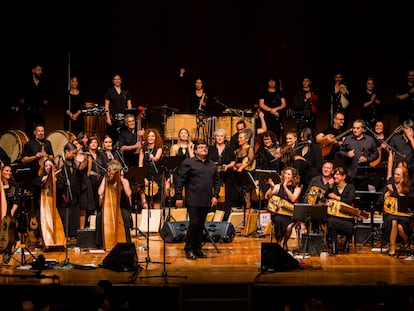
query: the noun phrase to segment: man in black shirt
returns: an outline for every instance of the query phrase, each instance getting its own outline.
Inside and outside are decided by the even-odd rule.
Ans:
[[[176,207],[181,208],[183,205],[183,196],[182,198],[183,187],[185,187],[185,197],[189,218],[189,225],[187,231],[186,243],[184,248],[187,259],[205,258],[207,257],[202,251],[202,247],[204,227],[205,220],[209,210],[217,205],[221,182],[218,170],[215,163],[207,159],[208,153],[208,145],[204,142],[197,142],[195,149],[195,157],[191,158],[186,158],[182,163],[178,171],[178,175],[176,179]]]

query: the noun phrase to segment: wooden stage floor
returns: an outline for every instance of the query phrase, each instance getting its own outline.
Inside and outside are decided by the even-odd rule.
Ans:
[[[352,246],[349,254],[322,257],[315,253],[310,255],[300,252],[293,256],[288,255],[289,259],[295,258],[299,263],[299,269],[277,272],[261,270],[263,243],[271,243],[270,236],[259,236],[255,234],[247,236],[237,233],[232,242],[214,244],[207,241],[203,249],[209,257],[205,259],[187,260],[183,250],[184,242],[172,243],[164,243],[159,233],[151,233],[148,241],[142,234],[133,237],[134,244],[138,260],[135,265],[136,269],[131,271],[113,271],[100,265],[110,252],[95,253],[88,249],[69,247],[65,250],[45,251],[31,249],[31,254],[26,251],[25,255],[15,254],[0,268],[0,283],[2,296],[15,300],[29,293],[35,293],[42,299],[51,303],[55,310],[69,310],[68,306],[81,301],[85,288],[97,285],[100,280],[109,280],[117,294],[127,297],[132,310],[148,307],[167,308],[171,310],[212,310],[236,309],[241,310],[258,310],[274,304],[273,310],[284,310],[284,305],[301,306],[310,298],[319,298],[327,305],[329,310],[353,310],[356,305],[375,306],[377,310],[391,301],[405,307],[414,287],[414,258],[409,256],[391,257],[385,252],[374,251],[370,244]],[[42,254],[46,260],[46,269],[37,270],[32,267],[32,260],[40,259]],[[290,239],[290,249],[296,249],[299,244],[297,239]],[[283,251],[283,257],[276,257],[276,261],[284,261],[287,253]]]

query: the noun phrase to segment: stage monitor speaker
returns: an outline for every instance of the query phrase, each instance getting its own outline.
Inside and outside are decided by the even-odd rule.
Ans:
[[[160,231],[160,234],[166,243],[182,242],[186,240],[187,230],[189,221],[175,221],[173,222],[165,222]]]
[[[204,237],[204,241],[209,241],[207,234],[211,237],[214,242],[225,243],[229,243],[233,241],[235,236],[235,229],[232,223],[230,222],[225,221],[223,222],[206,222],[205,225],[205,229],[206,236]]]
[[[103,259],[102,267],[110,270],[123,272],[128,271],[133,271],[136,267],[138,261],[138,257],[136,251],[134,243],[117,243],[107,256]]]
[[[261,249],[261,272],[280,272],[293,270],[300,269],[300,265],[298,261],[294,258],[285,250],[278,244],[274,243],[266,242],[262,242]]]
[[[227,243],[232,242],[235,236],[235,229],[232,223],[226,221],[224,222],[205,222],[205,235],[203,239],[206,242],[210,241],[209,236],[214,242]],[[166,222],[161,229],[160,232],[161,237],[168,243],[182,242],[186,240],[187,231],[189,222],[187,221],[183,221],[181,222]]]

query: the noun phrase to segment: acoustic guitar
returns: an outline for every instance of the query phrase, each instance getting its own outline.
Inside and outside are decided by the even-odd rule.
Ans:
[[[369,166],[373,167],[377,166],[382,161],[381,156],[381,151],[382,147],[380,145],[377,149],[379,155],[378,158],[370,162]],[[388,143],[389,140],[395,135],[401,132],[402,130],[402,126],[400,125],[395,129],[391,135],[384,140],[384,143]]]
[[[323,157],[327,156],[331,151],[334,145],[335,144],[329,143],[320,143],[319,145],[321,150],[322,156]],[[345,136],[351,132],[352,131],[352,127],[344,132],[334,137],[335,140],[337,140]]]

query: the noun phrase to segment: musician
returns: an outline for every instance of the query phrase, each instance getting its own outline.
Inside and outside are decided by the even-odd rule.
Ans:
[[[69,142],[64,146],[63,152],[54,158],[54,162],[56,170],[56,206],[58,210],[65,228],[65,235],[68,237],[73,238],[77,237],[77,231],[80,227],[80,208],[79,204],[81,196],[81,181],[79,175],[79,165],[85,165],[74,160],[77,152],[77,148],[73,143]]]
[[[336,112],[333,117],[332,125],[327,128],[321,132],[316,134],[315,140],[319,145],[321,149],[323,160],[329,160],[334,161],[336,160],[335,156],[343,140],[340,135],[345,136],[348,132],[344,135],[343,135],[344,131],[344,123],[345,117],[342,112]],[[340,165],[340,163],[335,163],[335,165]]]
[[[382,98],[381,94],[375,86],[375,82],[373,77],[368,77],[366,81],[366,86],[364,90],[359,94],[359,99],[362,119],[369,125],[373,127],[376,120],[380,120],[382,116],[381,106]]]
[[[312,81],[309,76],[304,76],[302,80],[302,88],[295,94],[293,99],[294,109],[301,117],[297,119],[296,118],[297,130],[300,131],[306,127],[311,129],[312,135],[315,129],[316,115],[317,111],[319,107],[319,98],[316,92],[312,87]]]
[[[221,181],[221,187],[224,187],[224,204],[218,204],[218,208],[222,208],[225,212],[223,220],[227,220],[229,216],[234,202],[236,202],[236,198],[234,198],[234,194],[237,190],[235,192],[234,185],[235,181],[234,179],[233,168],[236,162],[235,154],[230,145],[226,144],[226,129],[220,128],[215,130],[214,135],[214,145],[209,146],[208,153],[208,159],[216,164],[220,175]]]
[[[118,242],[132,243],[130,231],[132,227],[131,207],[132,205],[132,191],[128,179],[124,178],[121,162],[112,159],[108,164],[107,169],[107,173],[103,178],[99,186],[98,193],[100,197],[107,201],[105,207],[111,206],[114,209],[120,209],[122,216],[125,233],[125,240],[119,241]],[[116,233],[116,229],[112,228],[111,232],[105,232],[103,229],[103,221],[104,223],[102,207],[98,211],[96,219],[96,243],[98,247],[104,246],[105,239],[105,235]],[[121,197],[119,199],[118,197],[110,199],[109,196],[104,196],[108,191],[108,187],[112,187],[117,194],[118,187],[121,187],[120,192]],[[109,237],[115,240],[119,239],[118,235]]]
[[[188,157],[192,158],[194,155],[194,144],[191,140],[190,133],[188,129],[186,128],[181,128],[178,132],[178,136],[177,143],[173,144],[170,149],[170,156],[178,156],[184,158]]]
[[[125,117],[125,127],[121,129],[119,136],[119,144],[113,145],[113,151],[117,150],[119,145],[119,149],[121,151],[123,156],[123,160],[127,168],[137,167],[138,165],[139,153],[142,146],[141,137],[144,132],[144,129],[136,129],[136,122],[134,114],[127,114]]]
[[[328,214],[327,220],[328,230],[328,236],[330,237],[332,245],[332,255],[336,255],[338,251],[337,235],[340,234],[345,236],[344,249],[344,253],[349,253],[349,244],[352,239],[354,231],[354,218],[348,218],[331,215]],[[334,181],[333,185],[330,185],[326,192],[326,198],[345,203],[351,206],[355,198],[355,186],[347,181],[347,172],[345,168],[341,167],[336,167],[333,176]]]
[[[37,181],[38,177],[44,173],[44,162],[49,159],[53,161],[54,154],[51,142],[45,138],[45,130],[44,125],[37,124],[33,132],[34,136],[24,145],[22,153],[22,162],[26,167],[30,168],[30,175],[32,183],[32,189],[31,193],[33,197],[34,207],[36,218],[39,219],[40,213],[40,185]],[[40,239],[40,230],[35,230],[34,234],[37,239]]]
[[[407,163],[409,176],[410,176],[411,186],[413,189],[414,181],[414,121],[407,118],[402,124],[402,132],[392,137],[389,144],[393,149],[388,159],[387,174],[387,179],[391,177],[393,170],[398,162],[404,161]]]
[[[19,209],[20,204],[20,200],[19,196],[17,192],[17,186],[13,178],[12,169],[11,165],[1,165],[1,176],[0,185],[1,189],[0,196],[0,222],[3,221],[4,216],[9,215],[15,219],[19,217],[22,211]],[[14,241],[17,243],[13,246],[17,249],[20,242],[18,230],[14,230]],[[23,223],[19,224],[23,226]]]
[[[82,112],[85,108],[86,101],[78,87],[79,81],[77,76],[71,76],[69,86],[70,87],[68,97],[69,102],[67,108],[65,112],[64,123],[65,130],[73,133],[77,135],[84,130],[84,118]]]
[[[365,124],[362,119],[358,119],[353,122],[352,135],[346,136],[338,152],[339,155],[345,159],[345,166],[348,171],[353,183],[357,190],[366,191],[368,190],[369,179],[370,175],[365,172],[357,171],[368,167],[370,162],[378,158],[378,152],[374,138],[372,136],[365,134]]]
[[[264,112],[264,119],[266,123],[268,129],[274,132],[279,140],[281,136],[283,131],[282,118],[280,114],[281,110],[285,109],[287,105],[286,102],[286,98],[281,85],[281,80],[274,76],[270,76],[267,80],[266,88],[260,96],[259,101],[259,105],[260,109]]]
[[[311,128],[306,127],[301,130],[300,134],[301,140],[295,148],[295,153],[305,158],[310,164],[314,169],[320,172],[322,167],[322,156],[320,147],[315,142],[312,132]]]
[[[98,153],[97,163],[98,162],[100,166],[106,169],[107,168],[107,164],[112,160],[116,160],[120,162],[122,161],[121,156],[119,150],[115,149],[113,146],[113,141],[112,139],[109,135],[105,135],[102,143],[102,147],[97,147],[99,148],[97,149],[102,151]]]
[[[254,171],[256,163],[255,158],[255,152],[253,147],[250,143],[253,133],[251,129],[244,129],[240,131],[238,138],[239,146],[235,151],[236,162],[233,168],[234,176],[238,189],[240,196],[244,212],[245,211],[249,210],[251,206],[251,191],[255,188],[255,184],[253,178]]]
[[[331,106],[331,114],[333,115],[337,112],[341,112],[345,117],[344,126],[348,125],[349,114],[350,110],[350,102],[351,96],[347,86],[344,81],[343,74],[338,71],[334,76],[334,85],[330,96]],[[333,120],[330,121],[333,122]]]
[[[333,161],[325,160],[322,165],[321,174],[312,178],[309,183],[303,197],[303,203],[314,204],[324,204],[326,200],[325,193],[334,183],[333,175],[334,169]],[[312,221],[312,228],[314,232],[323,231],[323,226],[322,221]]]
[[[153,128],[150,128],[145,130],[142,136],[142,148],[140,149],[139,162],[138,166],[147,168],[144,181],[145,187],[145,200],[142,195],[141,198],[145,203],[142,207],[148,208],[147,202],[152,202],[152,207],[158,210],[161,206],[161,198],[163,194],[161,194],[161,186],[164,181],[162,179],[163,176],[161,167],[163,154],[163,140],[158,130]]]
[[[105,103],[104,102],[106,116],[107,130],[107,134],[111,136],[115,142],[117,142],[119,133],[122,126],[124,122],[126,109],[132,109],[132,98],[130,92],[122,84],[122,80],[120,74],[114,74],[112,81],[113,86],[108,87],[104,95]]]
[[[299,198],[302,188],[300,185],[300,181],[301,177],[296,169],[292,167],[286,167],[281,173],[281,179],[279,184],[275,184],[270,178],[269,181],[270,187],[264,196],[269,200],[274,195],[293,204],[296,203]],[[288,241],[292,233],[293,228],[296,223],[291,216],[276,213],[271,216],[274,228],[274,232],[277,243],[282,245],[285,250],[288,250]]]
[[[194,81],[193,85],[188,84],[185,78],[186,69],[184,67],[180,68],[179,81],[181,86],[187,93],[188,99],[184,108],[183,113],[194,114],[203,121],[210,114],[211,106],[213,98],[210,95],[206,88],[205,81],[201,77],[197,77]]]
[[[403,240],[403,248],[408,251],[410,247],[409,238],[412,233],[411,222],[412,224],[412,215],[396,215],[384,212],[383,234],[389,239],[389,256],[395,256],[395,249],[398,236]],[[407,168],[403,164],[394,169],[393,177],[388,180],[386,185],[382,190],[384,200],[389,197],[397,198],[403,196],[413,195]]]

